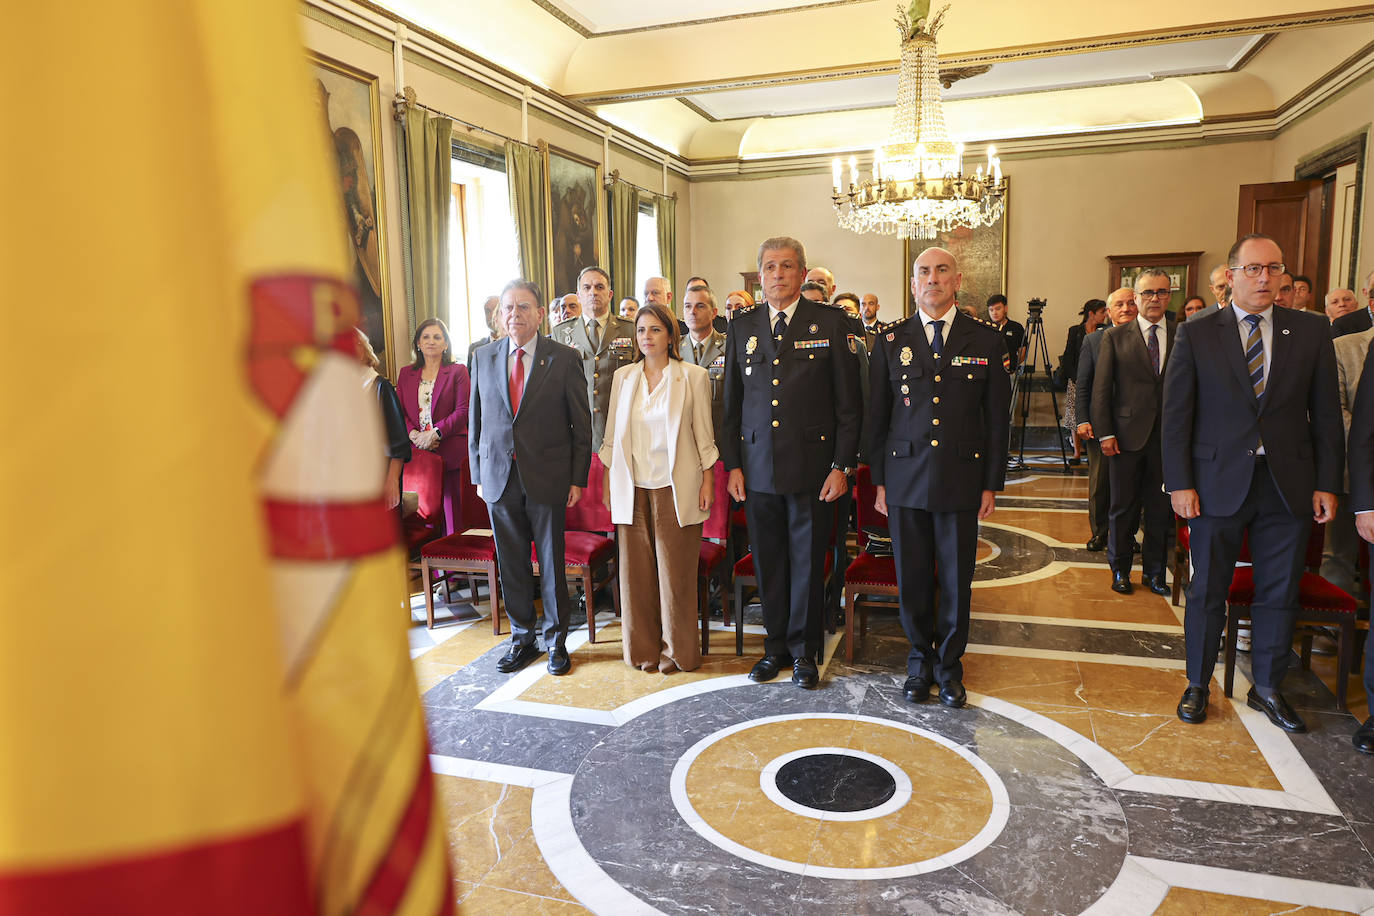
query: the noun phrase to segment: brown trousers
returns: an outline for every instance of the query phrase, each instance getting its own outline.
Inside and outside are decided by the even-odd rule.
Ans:
[[[697,630],[698,616],[697,574],[702,528],[700,523],[682,528],[678,522],[671,486],[651,490],[636,487],[632,525],[618,525],[620,590],[623,604],[622,634],[625,663],[647,671],[671,672],[674,667],[687,672],[698,667],[701,659]]]

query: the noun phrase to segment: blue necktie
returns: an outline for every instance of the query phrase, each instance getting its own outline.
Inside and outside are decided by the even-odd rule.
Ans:
[[[784,334],[787,326],[787,321],[785,312],[780,311],[773,329],[775,338],[780,340]]]
[[[943,344],[942,331],[943,320],[936,320],[931,322],[933,330],[933,337],[931,343],[931,348],[934,355],[938,360],[942,355]]]

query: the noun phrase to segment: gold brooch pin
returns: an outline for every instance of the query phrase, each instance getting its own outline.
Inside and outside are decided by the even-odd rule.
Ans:
[[[746,343],[746,354],[751,355],[755,352],[758,344],[758,340],[757,336],[751,336]]]
[[[911,364],[913,357],[912,349],[908,346],[902,348],[899,357],[900,361],[903,366],[908,366]]]

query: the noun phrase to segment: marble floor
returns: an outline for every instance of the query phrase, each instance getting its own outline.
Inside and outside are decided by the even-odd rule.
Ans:
[[[744,657],[734,655],[734,632],[716,622],[701,669],[664,676],[627,667],[621,658],[619,625],[607,608],[591,643],[584,624],[569,635],[573,673],[553,679],[539,662],[512,676],[494,670],[505,639],[493,635],[486,605],[455,605],[426,631],[420,596],[410,644],[428,718],[438,790],[447,815],[457,897],[463,913],[998,914],[1010,913],[1181,914],[1374,913],[1374,762],[1349,746],[1357,720],[1334,706],[1334,662],[1317,657],[1311,671],[1292,671],[1283,690],[1312,726],[1309,734],[1288,736],[1244,704],[1245,657],[1237,676],[1236,702],[1223,697],[1219,669],[1209,719],[1199,727],[1182,724],[1173,712],[1184,683],[1182,609],[1140,589],[1127,598],[1110,593],[1103,554],[1086,552],[1085,479],[1034,469],[1011,479],[997,511],[983,526],[966,671],[969,705],[958,711],[902,699],[906,642],[892,615],[875,611],[851,665],[839,634],[828,637],[820,690],[802,692],[785,679],[755,685],[745,676],[763,646],[756,615],[746,615]],[[1351,680],[1351,711],[1367,716],[1359,679]]]

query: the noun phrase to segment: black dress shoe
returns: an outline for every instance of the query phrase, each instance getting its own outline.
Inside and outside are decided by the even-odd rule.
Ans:
[[[1371,715],[1355,733],[1352,739],[1353,745],[1358,752],[1374,756],[1374,715]]]
[[[555,645],[549,652],[549,657],[547,666],[549,674],[556,676],[561,676],[567,674],[571,667],[570,659],[564,645]]]
[[[809,658],[797,658],[793,664],[792,682],[805,689],[813,689],[817,687],[819,680],[818,669],[814,661]]]
[[[1129,579],[1129,573],[1113,571],[1113,579],[1110,587],[1112,591],[1121,594],[1128,595],[1133,592],[1133,587]]]
[[[1247,704],[1250,708],[1263,711],[1273,724],[1290,733],[1305,733],[1307,729],[1306,723],[1291,707],[1281,693],[1276,691],[1268,700],[1261,697],[1252,686],[1247,695]]]
[[[533,642],[521,645],[513,643],[508,651],[497,663],[497,670],[502,673],[510,673],[520,670],[539,656],[541,652]]]
[[[1187,723],[1194,724],[1202,723],[1206,719],[1209,696],[1209,692],[1206,688],[1189,685],[1185,690],[1177,708],[1178,718]]]
[[[1085,546],[1088,551],[1096,552],[1100,552],[1104,550],[1107,543],[1107,539],[1106,535],[1092,537]]]
[[[906,699],[912,702],[923,702],[929,698],[932,682],[928,676],[922,675],[915,675],[907,678],[903,686],[903,692]]]
[[[966,703],[966,692],[961,682],[956,679],[942,683],[939,693],[939,700],[942,705],[951,708],[963,708]]]
[[[1142,576],[1142,584],[1146,589],[1155,594],[1163,596],[1171,594],[1171,588],[1167,585],[1163,574],[1156,574]]]
[[[765,682],[773,679],[783,667],[793,665],[793,658],[787,654],[779,655],[766,655],[754,665],[749,674],[750,679],[756,682]]]

